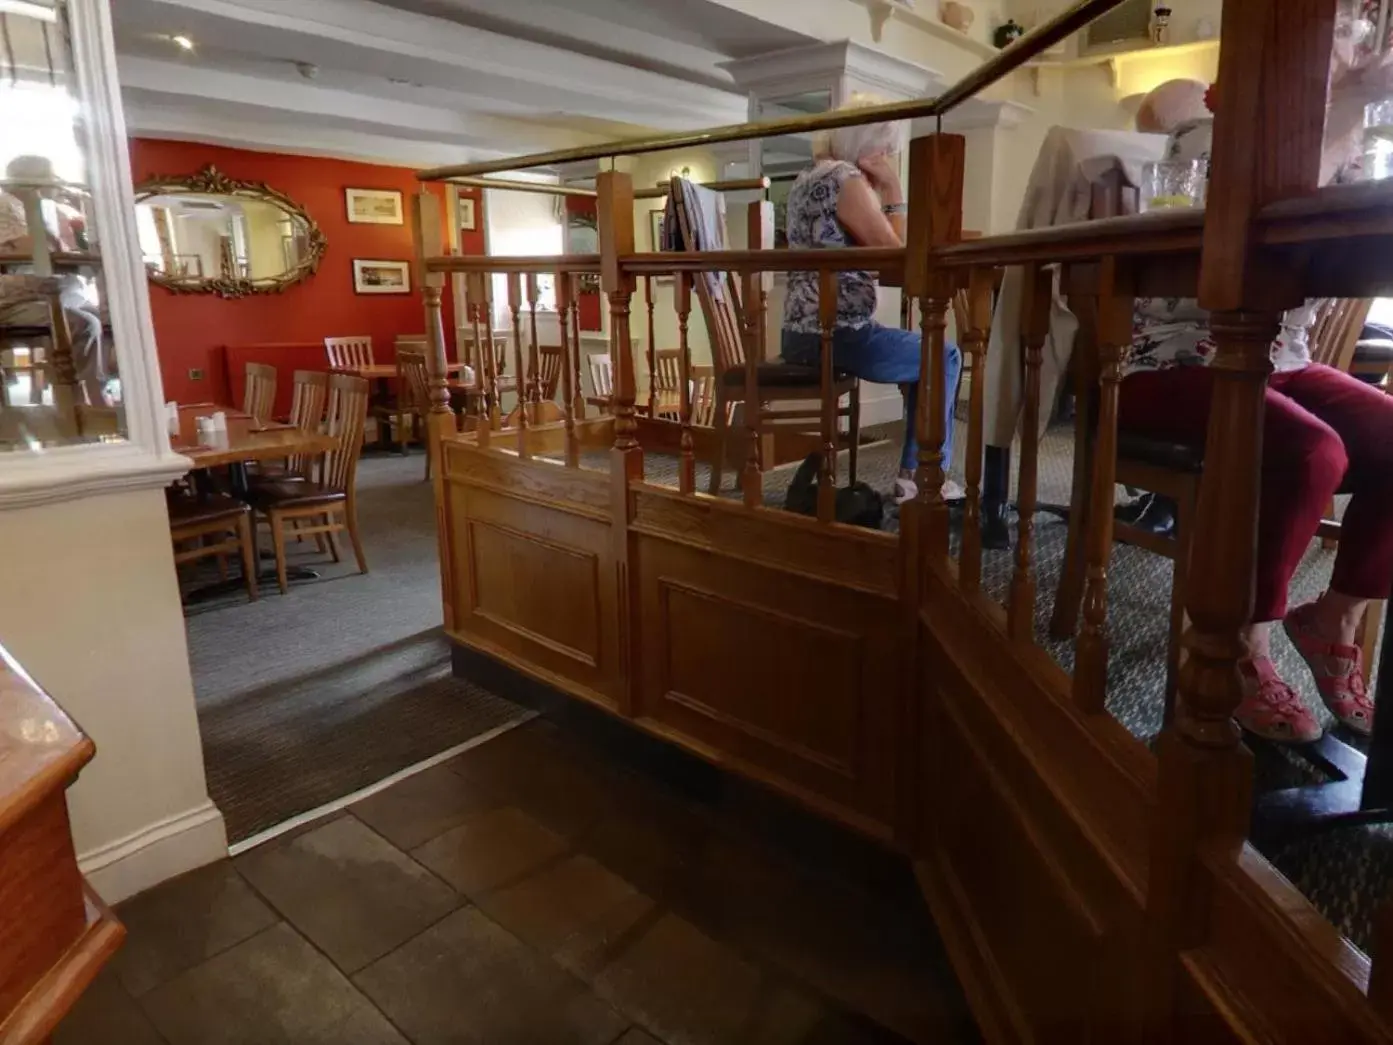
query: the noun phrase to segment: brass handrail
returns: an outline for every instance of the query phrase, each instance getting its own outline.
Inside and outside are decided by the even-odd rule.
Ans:
[[[482,177],[451,178],[449,183],[462,186],[507,191],[516,191],[555,196],[570,197],[596,198],[596,190],[547,183]],[[767,190],[770,185],[769,177],[762,177],[700,183],[706,188],[719,192],[755,190]],[[653,199],[665,197],[669,191],[669,183],[665,180],[651,188],[637,190],[634,194],[634,199]]]
[[[834,129],[868,123],[909,120],[942,115],[1117,6],[1124,0],[1078,0],[1073,4],[972,71],[937,98],[912,100],[854,109],[841,109],[814,115],[742,123],[694,131],[633,138],[488,161],[426,169],[416,174],[420,181],[441,181],[543,166],[712,145],[727,142]]]

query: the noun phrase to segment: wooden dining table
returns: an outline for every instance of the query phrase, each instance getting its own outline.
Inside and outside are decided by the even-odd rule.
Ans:
[[[191,459],[195,470],[229,467],[233,496],[243,497],[248,491],[246,464],[251,461],[279,460],[295,455],[312,455],[326,452],[336,446],[335,438],[324,433],[303,431],[295,426],[278,422],[262,422],[241,410],[212,403],[180,405],[179,412],[180,434],[171,436],[172,449]],[[227,433],[217,433],[217,438],[200,437],[198,431],[197,419],[210,416],[221,410],[227,417]]]

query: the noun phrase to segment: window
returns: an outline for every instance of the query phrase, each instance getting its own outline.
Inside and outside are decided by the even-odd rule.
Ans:
[[[564,237],[563,216],[558,197],[534,193],[488,189],[486,193],[485,207],[488,235],[488,254],[495,256],[555,256],[564,253]],[[496,274],[492,277],[493,321],[495,327],[510,327],[512,318],[508,300],[508,284],[506,275]],[[539,309],[556,309],[554,279],[549,274],[538,278]]]

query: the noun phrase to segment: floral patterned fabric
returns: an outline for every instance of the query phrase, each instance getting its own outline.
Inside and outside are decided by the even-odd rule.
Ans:
[[[819,162],[799,175],[788,195],[787,216],[788,245],[792,249],[850,247],[853,243],[837,219],[837,207],[841,189],[848,178],[864,176],[853,164],[827,160]],[[859,329],[871,323],[877,300],[875,280],[868,271],[839,272],[837,328]],[[817,273],[789,272],[783,322],[784,330],[816,334],[820,329],[818,316],[819,298]]]

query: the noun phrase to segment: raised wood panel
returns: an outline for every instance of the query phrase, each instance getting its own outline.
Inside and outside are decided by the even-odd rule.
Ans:
[[[452,635],[575,694],[614,708],[621,683],[616,572],[609,539],[610,527],[589,515],[459,481],[447,490],[452,550]]]
[[[973,927],[973,935],[987,965],[997,971],[997,989],[1004,992],[1034,1042],[1118,1041],[1111,1037],[1092,1037],[1094,1009],[1108,1003],[1105,995],[1104,926],[1096,910],[1069,880],[1053,847],[1036,833],[1035,827],[988,764],[987,757],[950,713],[945,720],[950,723],[939,749],[944,775],[955,782],[950,800],[941,804],[937,833],[940,870],[949,892],[965,909],[958,916]]]
[[[903,714],[902,674],[896,652],[894,603],[796,573],[780,571],[644,534],[636,538],[631,561],[637,571],[640,603],[636,621],[641,674],[638,715],[722,759],[737,760],[759,776],[805,799],[810,794],[841,818],[879,834],[888,834],[894,805],[896,740]]]
[[[952,671],[962,676],[962,701],[981,704],[977,713],[995,719],[1024,740],[1015,747],[1028,764],[1029,789],[1045,788],[1055,796],[1057,808],[1066,809],[1104,862],[1122,872],[1128,888],[1138,899],[1143,894],[1150,841],[1148,811],[1155,799],[1155,759],[1144,746],[1108,715],[1085,716],[1073,706],[1068,677],[1039,647],[1002,641],[999,624],[981,598],[965,598],[945,585],[940,577],[931,573],[921,610],[922,638],[933,671]]]
[[[470,600],[474,614],[524,640],[542,645],[591,669],[600,666],[600,635],[599,558],[594,552],[576,550],[512,529],[471,521],[470,530],[472,596]],[[565,600],[554,598],[556,592],[566,592]]]
[[[857,634],[679,582],[658,581],[662,656],[657,656],[662,700],[814,766],[854,779],[856,752],[861,742],[857,697],[864,667],[864,642]],[[809,701],[805,694],[822,691],[824,699]]]
[[[0,1014],[8,1014],[48,970],[58,964],[68,946],[84,932],[85,920],[82,879],[77,867],[63,790],[55,789],[7,829],[3,841],[4,873],[0,875],[0,971]]]
[[[633,488],[634,508],[632,531],[686,544],[694,548],[721,552],[724,556],[797,573],[808,578],[891,597],[897,594],[898,543],[892,535],[848,526],[826,526],[806,517],[775,510],[750,511],[742,506],[707,497],[689,498],[664,488],[642,485]]]

